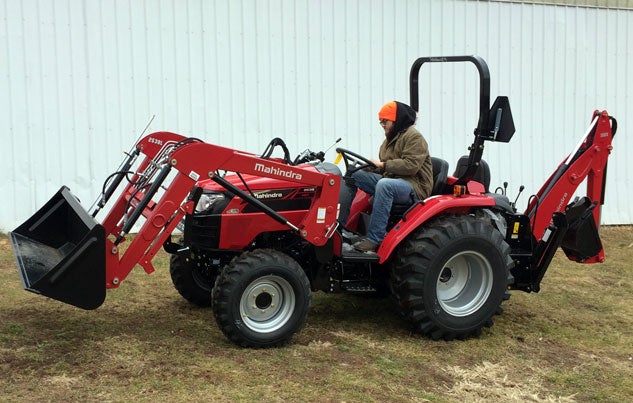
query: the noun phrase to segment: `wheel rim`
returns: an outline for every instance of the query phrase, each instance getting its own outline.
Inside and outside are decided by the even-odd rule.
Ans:
[[[201,255],[196,257],[186,258],[186,264],[192,265],[192,277],[197,286],[206,291],[211,292],[213,285],[214,280],[211,274],[211,268],[208,259],[205,255]]]
[[[455,255],[447,261],[440,272],[437,282],[436,289],[439,303],[443,310],[454,316],[463,317],[476,312],[486,301],[491,293],[493,282],[492,266],[488,260],[480,253],[473,251],[465,251]]]
[[[288,281],[281,277],[274,275],[269,275],[257,279],[250,284],[243,293],[240,302],[240,313],[243,321],[248,328],[259,333],[269,333],[277,330],[287,323],[294,311],[295,305],[295,294],[292,287]]]

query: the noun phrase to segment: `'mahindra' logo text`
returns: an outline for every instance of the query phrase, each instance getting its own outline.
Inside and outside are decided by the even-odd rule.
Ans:
[[[286,170],[274,167],[265,166],[264,164],[260,163],[255,163],[254,167],[255,171],[279,176],[291,179],[300,180],[302,179],[302,174],[296,173],[291,170]]]

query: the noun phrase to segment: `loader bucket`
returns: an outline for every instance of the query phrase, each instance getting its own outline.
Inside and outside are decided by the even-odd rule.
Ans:
[[[34,215],[10,233],[10,237],[23,286],[26,290],[39,294],[85,309],[94,309],[100,306],[105,298],[105,229],[89,215],[69,189],[64,186]]]

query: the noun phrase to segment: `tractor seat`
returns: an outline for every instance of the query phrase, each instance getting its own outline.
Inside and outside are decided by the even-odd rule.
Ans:
[[[430,196],[444,194],[445,190],[448,173],[449,163],[442,159],[435,157],[431,157],[434,182],[431,194]],[[406,204],[393,204],[389,214],[392,216],[401,216],[411,207],[411,203]]]
[[[513,215],[514,211],[512,205],[505,194],[491,193],[489,189],[491,178],[489,165],[483,159],[480,160],[480,164],[473,177],[474,180],[484,185],[485,193],[488,196],[492,197],[495,201],[495,206],[499,209],[507,212]],[[453,177],[459,178],[467,169],[469,157],[466,155],[459,158]]]
[[[434,183],[432,190],[431,195],[440,195],[445,193],[447,179],[449,166],[448,162],[442,159],[434,157],[431,157],[433,173]]]
[[[490,170],[488,164],[481,158],[480,164],[474,174],[472,179],[484,185],[485,191],[487,194],[489,191],[489,187],[491,179],[490,174]],[[457,178],[461,177],[467,169],[468,165],[469,155],[465,155],[460,157],[458,161],[453,176]]]

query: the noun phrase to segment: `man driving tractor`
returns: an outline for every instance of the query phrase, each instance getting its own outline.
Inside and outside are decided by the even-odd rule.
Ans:
[[[385,138],[379,149],[379,159],[369,160],[376,166],[371,170],[359,170],[353,173],[351,183],[343,182],[341,186],[340,198],[341,210],[339,220],[344,226],[347,222],[351,205],[358,188],[373,196],[373,207],[367,236],[353,245],[355,249],[363,252],[374,253],[385,236],[390,210],[393,204],[411,204],[430,195],[433,184],[432,164],[427,142],[415,127],[416,113],[410,106],[396,101],[391,101],[382,106],[378,114],[379,122],[385,133]]]

